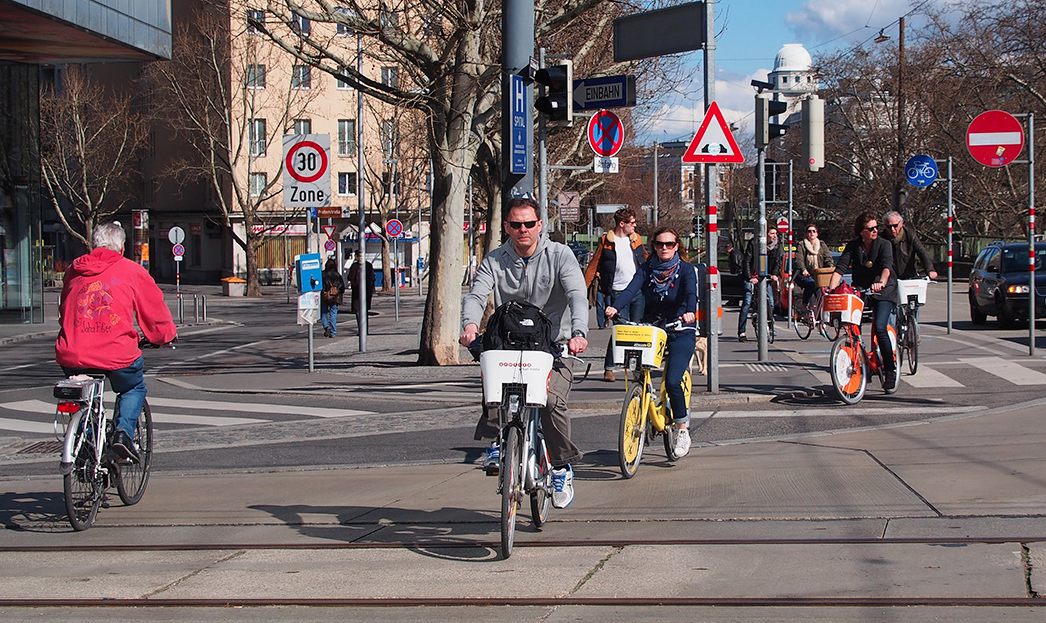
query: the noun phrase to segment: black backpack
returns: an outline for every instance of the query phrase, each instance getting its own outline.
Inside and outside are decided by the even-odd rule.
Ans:
[[[532,350],[558,354],[558,349],[555,344],[555,334],[552,323],[539,308],[531,303],[520,300],[512,300],[503,304],[494,311],[489,318],[483,338],[483,350]]]

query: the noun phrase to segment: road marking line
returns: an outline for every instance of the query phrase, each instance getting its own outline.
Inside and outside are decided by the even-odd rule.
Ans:
[[[923,365],[919,367],[916,375],[899,375],[900,380],[909,385],[916,388],[955,387],[965,387],[963,384],[940,372],[932,368]]]
[[[790,410],[727,410],[715,412],[714,418],[729,418],[733,419],[761,417],[766,418],[845,416],[851,416],[858,412],[863,416],[874,415],[909,414],[913,411],[910,406],[902,407],[888,407],[878,408],[863,404],[849,407],[815,408]],[[952,414],[965,413],[982,410],[986,408],[982,406],[952,407],[943,406],[941,407],[919,407],[920,415]]]
[[[271,422],[267,419],[217,416],[204,416],[166,413],[153,411],[154,421],[163,423],[214,426],[229,426]],[[55,412],[55,404],[40,400],[25,400],[21,401],[0,404],[0,408],[18,412],[48,415],[52,416]],[[110,402],[106,407],[111,411],[114,405]],[[2,421],[23,421],[6,419]],[[5,428],[1,423],[0,429]]]
[[[357,410],[324,408],[293,405],[205,401],[177,399],[156,398],[150,397],[149,402],[152,407],[170,407],[188,409],[197,409],[215,411],[227,411],[295,416],[305,415],[322,418],[329,418],[369,414],[373,412]]]
[[[1029,369],[1019,364],[996,357],[989,357],[985,358],[960,358],[961,361],[1017,385],[1035,385],[1046,384],[1046,374]]]
[[[0,418],[0,430],[4,430],[22,432],[44,434],[53,434],[54,430],[53,426],[53,422],[44,423],[10,418]]]

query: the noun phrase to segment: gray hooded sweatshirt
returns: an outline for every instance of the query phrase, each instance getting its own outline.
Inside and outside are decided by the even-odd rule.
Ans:
[[[517,254],[510,240],[487,254],[479,266],[472,288],[462,301],[462,328],[469,324],[480,325],[488,296],[493,291],[495,307],[509,300],[525,300],[541,308],[558,330],[556,342],[564,342],[570,339],[573,331],[580,331],[587,334],[589,310],[584,276],[574,254],[566,245],[552,242],[542,235],[535,253],[526,261]]]

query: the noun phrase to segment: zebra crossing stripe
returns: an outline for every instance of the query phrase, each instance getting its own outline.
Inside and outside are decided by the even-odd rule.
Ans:
[[[940,372],[925,365],[920,365],[915,376],[903,374],[898,378],[906,384],[916,388],[953,387],[964,387],[963,384]],[[899,363],[898,370],[902,370],[903,366]]]
[[[978,368],[986,372],[1016,385],[1035,385],[1046,384],[1046,374],[1033,370],[1014,362],[997,357],[983,357],[981,358],[968,358],[960,359],[961,362]]]

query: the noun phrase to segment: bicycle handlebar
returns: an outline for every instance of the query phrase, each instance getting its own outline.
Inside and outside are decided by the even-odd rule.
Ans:
[[[177,348],[174,344],[178,338],[176,337],[170,342],[163,344],[159,344],[153,343],[143,336],[140,336],[138,345],[140,349],[152,349],[169,348],[173,350]]]

